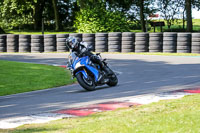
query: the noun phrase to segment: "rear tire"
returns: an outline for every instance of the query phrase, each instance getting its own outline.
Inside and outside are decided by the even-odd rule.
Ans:
[[[89,80],[85,79],[84,75],[82,73],[78,73],[76,76],[78,82],[84,89],[88,91],[92,91],[96,89],[95,88],[94,80],[91,80],[93,79],[89,76],[88,75]]]

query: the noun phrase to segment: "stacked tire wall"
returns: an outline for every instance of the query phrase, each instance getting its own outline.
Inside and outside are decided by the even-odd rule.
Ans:
[[[123,32],[122,35],[122,43],[121,52],[125,53],[130,52],[134,52],[135,50],[135,33],[131,32]]]
[[[96,33],[95,36],[95,52],[107,52],[108,50],[108,33]]]
[[[149,36],[149,52],[162,52],[163,42],[163,34],[161,33],[150,33]]]
[[[53,35],[50,34],[48,35],[44,35],[44,52],[55,52],[56,50],[56,35],[52,34]]]
[[[148,52],[149,48],[148,50],[149,44],[149,34],[147,33],[136,33],[135,36],[135,52],[139,53],[140,52]]]
[[[44,40],[43,35],[32,35],[31,38],[31,52],[35,53],[39,53],[44,52]]]
[[[87,43],[91,46],[92,46],[92,51],[95,51],[95,34],[86,34],[86,33],[82,35],[82,41],[86,42]]]
[[[31,35],[19,35],[19,52],[30,52],[31,50]]]
[[[108,52],[121,52],[121,40],[122,36],[121,38],[122,34],[119,32],[110,32],[112,33],[108,33]]]
[[[8,34],[7,37],[7,52],[18,52],[19,48],[19,42],[18,44],[19,36],[19,35],[12,34]]]
[[[7,36],[5,35],[0,35],[0,52],[6,52],[6,40]]]
[[[131,52],[152,52],[175,53],[200,53],[200,33],[178,33],[174,32],[154,33],[148,33],[118,32],[112,32],[110,33],[100,33],[90,34],[86,33],[82,34],[80,33],[60,34],[54,35],[56,34],[42,35],[26,35],[4,34],[0,35],[0,52],[31,52],[35,53],[44,52],[65,52],[70,51],[66,45],[66,40],[68,36],[73,36],[77,38],[81,41],[87,42],[89,44],[93,46],[93,52],[122,52],[126,53]]]
[[[178,33],[177,38],[177,53],[191,53],[191,33]]]
[[[177,33],[167,32],[163,34],[163,52],[166,53],[175,53],[176,52],[177,40]]]
[[[191,46],[192,44],[191,48],[191,52],[194,53],[200,53],[200,33],[192,33],[192,42]]]
[[[68,46],[67,48],[66,41],[67,37],[69,37],[69,34],[57,34],[56,37],[57,51],[58,52],[65,52],[69,51]]]

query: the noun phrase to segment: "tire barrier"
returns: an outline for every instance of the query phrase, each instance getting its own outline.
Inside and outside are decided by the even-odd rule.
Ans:
[[[0,35],[0,52],[6,52],[6,37],[8,36],[4,35]]]
[[[108,33],[96,33],[95,36],[95,52],[107,52],[108,50]]]
[[[163,34],[161,33],[149,33],[149,52],[162,52],[163,42]]]
[[[177,36],[177,53],[191,53],[191,33],[178,33]]]
[[[18,44],[19,35],[13,34],[8,34],[7,37],[7,52],[18,52],[19,48],[19,42]]]
[[[55,52],[56,50],[56,35],[52,34],[47,34],[49,35],[44,35],[44,52]]]
[[[121,41],[122,45],[121,48],[121,52],[125,53],[130,52],[134,52],[135,50],[135,33],[131,32],[123,32],[122,35],[122,43]]]
[[[31,52],[31,35],[19,35],[19,52]]]
[[[149,34],[147,33],[136,33],[135,36],[135,52],[138,52],[136,53],[141,52],[148,52],[149,40]]]
[[[78,33],[70,33],[69,36],[72,36],[77,38],[78,39],[80,40],[78,41],[82,41],[82,34]]]
[[[82,41],[86,42],[87,43],[92,46],[92,51],[95,51],[95,34],[86,34],[86,33],[82,35]]]
[[[43,42],[44,38],[43,35],[31,35],[31,52],[35,53],[39,53],[44,52],[44,40]]]
[[[200,53],[200,33],[192,33],[192,37],[191,50],[192,53]]]
[[[110,32],[112,33],[108,33],[108,52],[121,52],[121,43],[122,33],[120,32]]]
[[[65,52],[69,51],[68,46],[67,48],[66,41],[67,37],[69,37],[69,34],[57,34],[56,37],[57,51],[58,52]]]
[[[42,52],[65,52],[69,51],[65,43],[68,36],[73,36],[88,43],[93,46],[93,51],[98,52],[125,52],[123,53],[132,52],[152,52],[175,53],[200,53],[200,33],[178,33],[174,32],[154,33],[147,33],[119,32],[113,32],[109,33],[102,33],[90,34],[86,33],[82,34],[78,33],[63,34],[35,35],[31,35],[1,34],[0,37],[0,52],[31,52],[35,53]]]
[[[163,34],[163,52],[166,53],[175,53],[176,52],[177,40],[177,33],[173,32],[167,32]]]

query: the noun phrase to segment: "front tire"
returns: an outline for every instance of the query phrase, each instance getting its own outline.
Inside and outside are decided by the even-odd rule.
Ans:
[[[84,89],[88,91],[92,91],[96,89],[95,88],[94,80],[92,80],[92,79],[89,75],[87,80],[82,73],[78,73],[76,76],[78,82]]]
[[[118,79],[115,73],[113,72],[114,73],[110,76],[109,77],[109,82],[106,84],[109,86],[116,86],[118,83]]]

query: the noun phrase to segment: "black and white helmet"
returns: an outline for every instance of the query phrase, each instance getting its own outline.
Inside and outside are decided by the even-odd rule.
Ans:
[[[77,47],[78,45],[78,41],[75,37],[71,36],[67,38],[66,41],[67,44],[70,49],[73,49]]]

